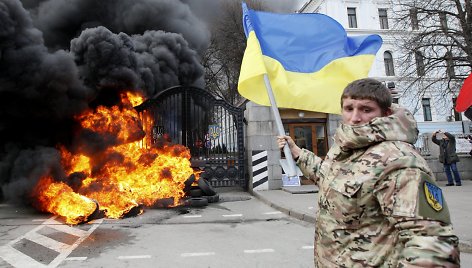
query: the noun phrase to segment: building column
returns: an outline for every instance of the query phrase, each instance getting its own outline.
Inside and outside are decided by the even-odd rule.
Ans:
[[[282,170],[279,163],[281,153],[276,142],[277,130],[273,114],[270,107],[259,105],[249,101],[246,105],[245,118],[247,120],[246,133],[246,151],[248,162],[249,190],[253,191],[253,176],[252,161],[253,151],[267,151],[267,158],[268,190],[282,189]]]

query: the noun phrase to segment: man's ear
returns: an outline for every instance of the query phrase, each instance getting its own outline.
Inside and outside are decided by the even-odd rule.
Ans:
[[[393,110],[390,108],[388,108],[385,112],[384,110],[384,115],[382,116],[389,116],[393,114]]]

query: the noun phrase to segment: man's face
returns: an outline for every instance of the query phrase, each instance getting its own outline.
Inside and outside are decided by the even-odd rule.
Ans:
[[[383,116],[382,111],[380,107],[377,102],[372,100],[366,99],[358,99],[344,98],[342,108],[342,113],[343,123],[349,125],[361,125],[367,123],[374,118]]]

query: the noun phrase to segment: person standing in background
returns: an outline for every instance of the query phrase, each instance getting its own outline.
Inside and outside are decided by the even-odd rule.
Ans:
[[[433,143],[437,144],[440,150],[439,153],[439,162],[443,163],[444,169],[447,177],[448,183],[444,186],[453,186],[455,179],[456,186],[461,186],[461,179],[457,167],[456,162],[459,162],[459,158],[456,152],[456,141],[455,136],[447,132],[443,132],[440,130],[438,130],[433,133],[432,138]],[[438,139],[437,136],[438,132],[443,134],[441,139]],[[454,176],[454,180],[451,173],[451,169]]]

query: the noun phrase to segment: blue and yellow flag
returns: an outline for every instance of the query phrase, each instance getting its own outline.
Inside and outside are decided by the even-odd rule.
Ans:
[[[340,98],[345,87],[348,83],[354,80],[367,77],[376,54],[382,43],[382,38],[378,35],[348,37],[344,28],[336,21],[330,17],[322,14],[310,13],[280,14],[250,10],[243,2],[243,24],[247,39],[247,45],[242,62],[238,86],[238,90],[241,95],[250,100],[262,105],[271,106],[262,75],[267,74],[273,90],[278,107],[288,108],[340,114]]]

